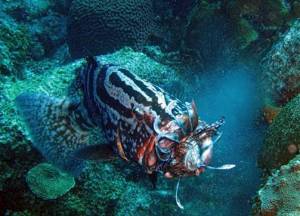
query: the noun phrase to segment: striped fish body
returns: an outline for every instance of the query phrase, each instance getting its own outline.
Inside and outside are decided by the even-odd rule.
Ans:
[[[160,88],[140,78],[122,67],[114,65],[100,65],[94,59],[90,59],[87,66],[82,72],[81,76],[84,96],[83,103],[91,120],[96,125],[100,125],[103,127],[106,137],[113,145],[115,150],[121,158],[139,163],[150,173],[159,170],[165,160],[160,159],[156,148],[159,142],[162,147],[167,149],[175,143],[170,139],[164,141],[160,141],[161,133],[168,134],[176,134],[176,141],[185,138],[180,123],[181,118],[188,116],[190,104],[184,103],[168,94]],[[155,124],[159,131],[155,130]],[[194,128],[197,123],[194,122]],[[154,122],[159,119],[159,122]]]

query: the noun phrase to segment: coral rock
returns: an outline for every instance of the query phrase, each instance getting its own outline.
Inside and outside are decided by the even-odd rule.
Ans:
[[[284,215],[300,215],[299,205],[300,195],[300,187],[299,189],[300,181],[300,155],[298,155],[286,165],[280,167],[280,169],[273,173],[273,175],[269,177],[266,183],[259,191],[257,197],[256,204],[254,210],[254,215],[267,216],[271,216],[275,215],[279,216]]]
[[[299,95],[291,101],[284,107],[282,109],[278,115],[274,120],[267,131],[266,136],[260,156],[258,162],[260,167],[270,170],[274,168],[277,168],[282,165],[288,163],[289,160],[293,158],[298,151],[300,144],[300,95]]]
[[[33,193],[37,196],[44,199],[55,199],[63,195],[69,191],[75,185],[75,181],[73,177],[67,173],[61,171],[55,167],[50,164],[42,163],[29,170],[27,174],[26,179],[28,185]]]
[[[261,64],[265,91],[272,97],[274,101],[278,102],[280,104],[284,104],[290,100],[300,92],[300,69],[299,71],[300,63],[300,21],[296,21],[289,30],[269,52],[262,61]]]
[[[31,44],[28,31],[24,25],[19,25],[11,20],[7,20],[0,18],[0,43],[1,41],[0,47],[1,51],[0,58],[0,74],[10,75],[14,75],[19,78],[23,77],[22,70],[25,63],[28,57],[30,44]]]
[[[68,27],[68,35],[67,39],[72,57],[76,58],[80,57],[84,57],[88,55],[95,55],[108,53],[121,48],[124,46],[131,46],[135,48],[138,48],[145,44],[147,38],[156,30],[154,20],[155,16],[152,7],[152,2],[149,0],[105,0],[101,1],[95,0],[74,0],[70,9]]]

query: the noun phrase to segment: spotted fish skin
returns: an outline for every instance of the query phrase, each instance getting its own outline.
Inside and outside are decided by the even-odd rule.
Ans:
[[[126,160],[134,161],[145,167],[148,172],[156,171],[159,163],[155,149],[157,141],[157,134],[154,129],[154,122],[157,117],[162,120],[160,127],[168,131],[170,123],[174,121],[175,116],[186,114],[187,116],[188,112],[186,104],[168,94],[160,88],[140,78],[126,69],[116,65],[100,65],[95,59],[91,59],[81,74],[83,90],[83,103],[86,108],[88,116],[95,125],[103,127],[107,139],[113,143],[114,148],[118,153],[120,157]],[[182,138],[179,130],[179,126],[175,124],[171,130],[178,130],[180,139]],[[175,105],[170,108],[171,103]]]

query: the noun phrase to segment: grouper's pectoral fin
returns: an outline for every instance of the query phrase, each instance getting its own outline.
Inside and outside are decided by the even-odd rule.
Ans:
[[[111,144],[101,144],[97,145],[93,145],[85,147],[75,152],[74,157],[75,157],[82,160],[93,160],[108,161],[113,160],[117,158],[117,156],[114,152]]]

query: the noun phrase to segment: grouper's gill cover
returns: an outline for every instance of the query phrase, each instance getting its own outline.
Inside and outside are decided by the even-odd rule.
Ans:
[[[50,161],[58,167],[70,172],[75,175],[79,174],[84,165],[84,161],[73,156],[75,151],[87,145],[88,131],[89,124],[84,119],[80,110],[79,103],[74,102],[67,100],[58,99],[41,94],[27,93],[23,93],[16,98],[17,110],[25,122],[34,146]]]

